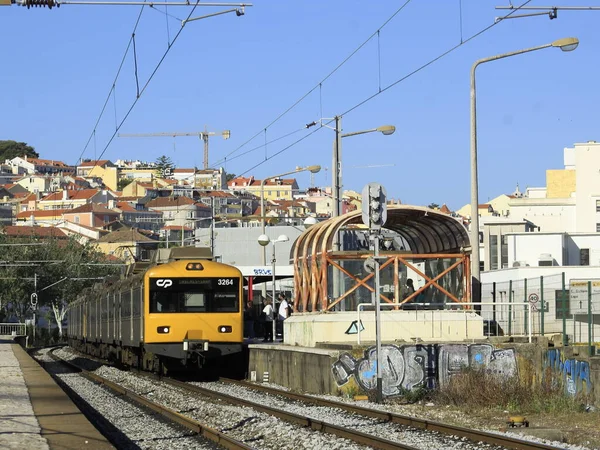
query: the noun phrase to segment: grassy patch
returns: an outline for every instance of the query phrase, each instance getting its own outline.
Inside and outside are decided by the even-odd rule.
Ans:
[[[588,404],[587,399],[581,396],[574,397],[566,395],[562,380],[546,376],[542,381],[533,382],[531,377],[516,377],[507,378],[488,373],[484,370],[468,368],[452,376],[448,383],[434,392],[434,401],[440,404],[454,405],[466,408],[496,408],[508,411],[510,413],[547,413],[582,412],[582,405]]]

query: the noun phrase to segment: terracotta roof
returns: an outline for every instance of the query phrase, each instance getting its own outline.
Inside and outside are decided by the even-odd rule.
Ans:
[[[100,238],[98,242],[112,243],[129,242],[157,242],[143,235],[133,228],[122,228],[112,232]]]
[[[19,212],[16,217],[19,219],[29,219],[32,215],[36,218],[50,218],[54,217],[57,218],[61,218],[64,213],[71,212],[71,209],[61,209],[57,210],[43,210],[27,211]]]
[[[70,167],[64,163],[65,162],[55,160],[51,160],[36,158],[28,158],[28,162],[32,162],[39,165],[48,165],[58,167]]]
[[[195,173],[195,169],[191,168],[177,168],[172,171],[175,173]]]
[[[137,211],[136,210],[132,205],[127,202],[117,202],[116,206],[122,211],[133,212]]]
[[[145,205],[150,208],[150,207],[154,208],[159,207],[172,207],[177,206],[192,205],[196,203],[192,198],[181,196],[176,198],[170,197],[158,197],[152,200]]]
[[[72,190],[66,190],[67,194],[68,200],[76,200],[89,199],[101,191],[97,189],[74,189]],[[59,201],[63,199],[63,191],[59,191],[48,195],[39,201]]]
[[[451,212],[451,210],[447,207],[446,203],[445,205],[444,203],[440,209],[440,212],[447,214],[450,214]]]
[[[65,214],[89,213],[108,214],[119,215],[120,213],[111,209],[109,209],[101,205],[93,203],[87,203],[83,205],[73,209],[67,210]]]
[[[294,178],[290,179],[272,178],[266,180],[264,184],[265,187],[272,186],[289,186],[293,185],[296,181]],[[261,183],[262,180],[253,180],[250,185],[254,187],[255,186],[256,186],[260,187]]]
[[[236,198],[236,196],[230,192],[223,191],[219,191],[215,190],[216,191],[207,191],[200,194],[200,197],[221,197]]]
[[[247,177],[249,178],[241,177],[237,177],[227,182],[229,188],[230,187],[242,187],[251,185],[251,184],[254,179],[254,177]]]
[[[5,226],[3,229],[4,234],[8,236],[15,237],[22,237],[26,236],[37,237],[43,237],[47,238],[52,237],[61,239],[65,239],[68,237],[61,228],[51,227],[29,226]]]
[[[17,193],[13,194],[15,198],[21,199],[21,203],[36,200],[37,198],[36,194],[27,192],[25,193]]]
[[[77,166],[80,167],[88,167],[99,166],[103,166],[111,162],[108,160],[100,160],[96,161],[88,161],[82,162]]]
[[[260,187],[262,180],[257,180],[252,177],[247,178],[239,177],[228,181],[228,188],[235,188],[239,187],[241,188],[251,186],[256,187]],[[293,185],[297,181],[293,178],[289,179],[275,178],[266,179],[264,186],[289,186]]]

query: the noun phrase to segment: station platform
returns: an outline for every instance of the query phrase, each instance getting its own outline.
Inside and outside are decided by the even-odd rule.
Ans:
[[[86,449],[110,449],[114,448],[90,422],[55,381],[23,348],[8,337],[0,337],[0,449],[38,449],[65,450]]]

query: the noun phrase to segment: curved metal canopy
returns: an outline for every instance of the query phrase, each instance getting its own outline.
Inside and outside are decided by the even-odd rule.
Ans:
[[[470,242],[468,232],[462,223],[453,217],[446,214],[423,207],[400,205],[387,205],[387,219],[384,228],[398,233],[409,245],[411,254],[420,254],[455,253],[462,251],[469,251]],[[291,255],[294,259],[305,257],[311,254],[330,251],[335,233],[339,230],[350,225],[362,224],[362,211],[352,211],[342,216],[330,219],[315,225],[304,232],[296,241],[291,251]]]

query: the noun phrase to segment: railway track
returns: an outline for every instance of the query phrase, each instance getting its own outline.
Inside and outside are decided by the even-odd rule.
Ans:
[[[431,431],[452,436],[457,436],[468,439],[474,442],[479,442],[491,445],[495,445],[514,450],[555,450],[559,448],[536,442],[527,441],[505,435],[465,428],[393,413],[326,399],[292,392],[258,384],[242,381],[221,378],[220,382],[230,385],[238,386],[275,396],[283,397],[294,401],[303,402],[329,408],[337,408],[355,414],[376,419],[387,422],[400,424],[418,429]]]
[[[252,447],[210,427],[204,425],[198,421],[186,416],[138,394],[133,391],[94,373],[84,369],[77,365],[71,362],[54,355],[53,351],[50,351],[49,355],[54,360],[64,365],[77,372],[82,376],[89,380],[102,385],[106,387],[113,392],[130,400],[137,405],[150,410],[167,420],[182,426],[196,434],[205,438],[229,450],[252,450]]]
[[[464,428],[364,407],[286,391],[248,382],[223,379],[218,383],[190,383],[167,377],[159,377],[143,372],[135,373],[135,378],[159,385],[168,385],[184,394],[194,404],[213,402],[219,405],[227,404],[260,412],[297,426],[331,434],[360,445],[381,449],[396,449],[411,450],[427,448],[545,450],[555,450],[559,448],[537,442],[522,440],[505,435]],[[148,395],[141,395],[96,374],[89,374],[108,387],[115,385],[117,391],[135,400],[139,399],[143,402],[149,402]],[[162,405],[158,405],[156,409],[169,411],[169,418],[199,433],[197,421]],[[133,377],[130,371],[112,376],[118,378],[126,376]],[[218,426],[213,423],[213,433],[219,433],[214,428],[222,429],[223,423],[218,421]],[[274,448],[264,441],[257,444],[263,448]],[[149,383],[145,389],[147,394],[156,388]],[[240,423],[251,420],[239,416]],[[299,404],[290,408],[282,403]],[[232,387],[245,390],[236,392]],[[187,425],[179,420],[192,422]],[[251,448],[247,447],[226,447],[231,448]],[[182,407],[175,406],[180,412]],[[279,402],[272,399],[284,399]],[[263,437],[257,436],[257,442]],[[408,434],[409,440],[404,439]],[[250,439],[244,441],[249,444]]]

